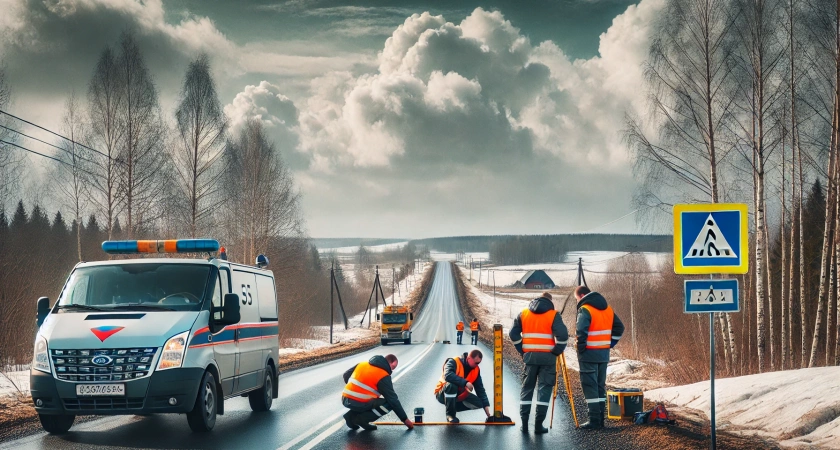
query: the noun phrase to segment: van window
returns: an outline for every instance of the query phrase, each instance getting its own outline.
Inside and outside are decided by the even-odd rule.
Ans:
[[[90,306],[105,310],[149,310],[150,308],[164,310],[197,311],[201,306],[210,274],[210,266],[196,264],[146,263],[130,263],[85,267],[76,269],[71,276],[67,286],[58,302],[60,306],[81,305]]]
[[[276,320],[278,316],[277,313],[277,304],[276,300],[274,279],[270,277],[262,275],[257,275],[256,278],[259,303],[259,311],[261,319],[267,319]]]
[[[221,320],[221,313],[223,306],[222,301],[223,297],[222,293],[224,292],[221,283],[221,277],[217,277],[216,281],[214,284],[214,291],[212,299],[214,320]]]

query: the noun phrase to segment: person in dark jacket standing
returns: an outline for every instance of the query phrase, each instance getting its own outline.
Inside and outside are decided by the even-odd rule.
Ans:
[[[483,357],[481,350],[475,349],[458,357],[448,358],[444,363],[442,375],[434,391],[436,398],[440,403],[445,405],[447,422],[452,423],[459,423],[456,412],[483,408],[487,417],[491,416],[489,409],[490,404],[481,378],[479,365]]]
[[[531,301],[528,308],[522,311],[515,319],[509,333],[510,338],[516,349],[522,355],[526,366],[520,396],[520,414],[522,423],[521,430],[527,432],[534,391],[538,386],[535,421],[535,432],[540,434],[549,432],[543,425],[548,410],[553,389],[556,382],[556,359],[565,350],[568,339],[568,331],[559,313],[555,310],[551,294],[545,291],[542,296]]]
[[[345,372],[343,376],[346,385],[342,395],[342,404],[350,410],[343,416],[348,427],[354,430],[361,427],[367,430],[376,430],[377,426],[370,423],[393,410],[409,430],[413,429],[413,423],[408,417],[402,406],[394,389],[391,377],[392,371],[398,366],[398,361],[395,355],[390,354],[386,356],[375,355],[366,362],[359,363]]]
[[[577,300],[577,324],[576,331],[578,356],[582,389],[586,400],[589,412],[589,421],[580,428],[585,429],[598,429],[604,426],[606,407],[606,380],[607,366],[609,361],[610,349],[616,345],[624,331],[624,325],[601,294],[591,291],[585,286],[578,286],[575,291],[575,296]]]

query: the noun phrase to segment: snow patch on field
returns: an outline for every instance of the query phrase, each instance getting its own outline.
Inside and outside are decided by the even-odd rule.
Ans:
[[[482,285],[486,284],[491,286],[495,283],[497,287],[511,286],[518,281],[530,270],[544,270],[557,286],[573,286],[577,275],[578,260],[582,259],[586,279],[590,283],[596,282],[605,275],[611,264],[627,256],[628,252],[598,251],[591,252],[571,252],[567,253],[563,262],[500,266],[484,266],[480,267],[476,264],[472,271],[472,278],[476,280],[481,279]],[[658,271],[673,258],[671,253],[643,252],[651,271]],[[455,254],[432,255],[436,258],[442,258],[449,255],[453,261]],[[470,267],[461,267],[468,277],[470,276]],[[476,262],[476,256],[472,260]]]
[[[719,428],[728,428],[732,432],[768,437],[778,440],[781,445],[789,447],[815,447],[840,449],[840,367],[835,366],[775,372],[722,379],[716,379],[716,417]],[[709,381],[688,385],[665,388],[646,392],[646,398],[703,411],[708,417],[710,408]]]
[[[398,250],[408,244],[408,241],[407,241],[371,246],[365,246],[366,250],[374,253],[388,251]],[[354,254],[358,252],[361,246],[349,246],[347,247],[323,248],[318,249],[319,253],[323,253],[330,254],[328,253],[345,254]]]
[[[15,395],[19,393],[28,394],[29,390],[30,373],[29,370],[16,370],[14,371],[4,371],[0,372],[0,396],[8,396]]]

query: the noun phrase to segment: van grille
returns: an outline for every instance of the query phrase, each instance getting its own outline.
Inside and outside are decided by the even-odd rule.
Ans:
[[[132,348],[128,349],[75,349],[71,350],[51,349],[51,356],[57,379],[69,381],[94,382],[131,380],[148,376],[152,371],[151,367],[155,360],[155,356],[158,348]]]
[[[111,398],[103,397],[101,398],[93,397],[89,398],[63,399],[65,409],[70,410],[111,410],[134,409],[142,409],[144,401],[143,397],[135,398]]]

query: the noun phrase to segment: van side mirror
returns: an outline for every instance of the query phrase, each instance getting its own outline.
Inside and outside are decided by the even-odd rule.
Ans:
[[[413,313],[409,313],[409,320],[413,321],[414,320],[413,315]]]
[[[38,329],[42,325],[50,311],[50,301],[48,297],[40,297],[37,301],[37,323]]]
[[[240,300],[238,294],[233,293],[224,295],[221,318],[215,322],[224,325],[229,325],[238,323],[240,320]]]
[[[379,321],[380,319],[380,314],[376,314],[376,320]]]

